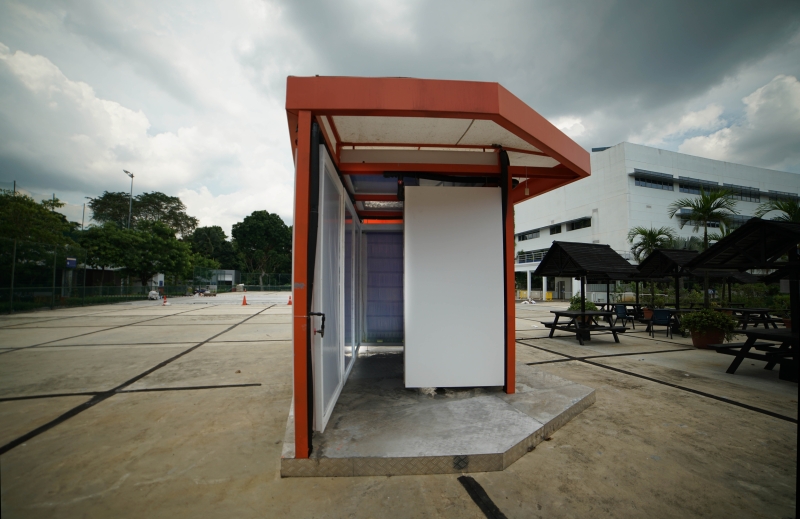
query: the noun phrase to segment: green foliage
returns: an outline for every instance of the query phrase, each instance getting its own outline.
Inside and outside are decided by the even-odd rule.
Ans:
[[[102,226],[94,226],[87,229],[81,233],[78,239],[79,244],[87,251],[86,263],[94,268],[106,269],[104,268],[123,266],[123,252],[120,246],[128,246],[123,236],[123,230],[110,222]]]
[[[136,228],[141,224],[147,222],[160,222],[168,227],[178,234],[185,236],[191,234],[198,225],[198,220],[185,212],[186,208],[178,197],[172,197],[160,192],[141,193],[133,198],[131,214],[131,228]],[[100,196],[92,199],[88,204],[92,211],[94,220],[101,223],[112,223],[121,228],[128,228],[129,206],[131,202],[129,193],[121,192],[105,192]]]
[[[791,306],[790,305],[790,296],[787,294],[779,294],[772,297],[770,308],[772,312],[783,318],[789,318]]]
[[[182,274],[183,279],[190,280],[188,279],[193,279],[195,268],[203,268],[216,270],[221,268],[220,263],[213,259],[206,257],[199,253],[191,253],[190,260]]]
[[[681,317],[681,332],[689,331],[695,333],[704,333],[710,330],[719,330],[723,332],[725,336],[725,340],[730,341],[736,335],[735,330],[738,324],[737,320],[723,312],[710,309],[705,309],[698,311],[685,314]]]
[[[631,251],[637,261],[641,261],[657,249],[667,248],[671,242],[677,238],[675,231],[671,227],[649,228],[638,226],[631,229],[628,234],[627,239],[632,246]]]
[[[143,285],[158,272],[167,275],[183,275],[191,266],[191,247],[186,243],[179,240],[175,237],[175,231],[163,223],[157,222],[139,222],[136,229],[129,230],[125,229],[121,230],[120,236],[123,240],[119,243],[122,254],[121,262],[127,272],[138,277]]]
[[[574,311],[577,310],[577,311],[581,310],[581,298],[580,294],[573,296],[570,300],[570,304],[568,310]],[[585,311],[594,311],[598,310],[597,306],[592,302],[587,300],[585,303]]]
[[[257,272],[263,275],[268,273],[291,272],[291,257],[292,235],[291,227],[287,226],[277,214],[272,214],[266,211],[255,211],[241,222],[234,224],[232,234],[238,249],[242,254],[246,268],[251,272]]]
[[[764,203],[759,206],[754,216],[760,218],[771,212],[775,211],[783,213],[772,218],[774,220],[800,223],[800,201],[797,199],[791,199],[789,200],[771,200]]]
[[[193,251],[207,258],[212,259],[219,264],[218,268],[236,270],[241,270],[242,262],[240,256],[236,251],[233,243],[227,240],[228,237],[220,226],[209,226],[205,227],[198,227],[191,236],[191,242]]]
[[[66,234],[71,230],[71,226],[63,215],[53,210],[64,205],[58,199],[52,200],[43,200],[41,204],[37,203],[29,196],[8,190],[0,190],[0,236],[13,239],[49,244],[67,244],[73,242]]]

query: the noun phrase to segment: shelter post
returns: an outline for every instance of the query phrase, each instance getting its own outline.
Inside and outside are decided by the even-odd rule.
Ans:
[[[680,274],[676,272],[675,279],[675,288],[676,306],[676,310],[680,310],[680,304],[679,300],[680,294]]]
[[[796,337],[800,331],[800,250],[793,248],[789,253],[789,261],[791,265],[789,274],[790,286],[789,290],[790,296],[790,317],[792,324],[792,331]]]
[[[610,309],[610,303],[611,305],[610,296],[610,280],[606,280],[606,300],[607,308]]]
[[[581,312],[584,313],[585,311],[585,276],[581,275],[580,280],[581,303]]]
[[[307,111],[299,111],[295,135],[296,143],[296,175],[293,232],[293,278],[292,282],[293,316],[293,372],[295,439],[295,458],[308,458],[310,453],[310,420],[308,362],[308,306],[310,301],[308,271],[309,204],[311,113]]]
[[[508,394],[515,394],[515,375],[516,369],[515,350],[516,346],[515,317],[515,281],[514,258],[514,204],[510,195],[513,188],[513,178],[508,172],[508,154],[502,149],[498,155],[502,172],[500,181],[504,183],[505,194],[503,212],[505,257],[506,291],[506,323],[505,380],[504,391]]]
[[[546,276],[542,276],[542,301],[546,300],[547,282],[547,278]]]
[[[532,300],[531,293],[531,272],[529,269],[526,274],[527,280],[527,298],[528,300]]]
[[[639,281],[636,281],[635,284],[635,301],[637,305],[640,303],[639,298]]]

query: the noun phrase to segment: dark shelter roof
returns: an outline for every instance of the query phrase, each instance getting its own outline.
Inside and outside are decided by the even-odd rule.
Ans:
[[[655,279],[662,278],[666,276],[682,276],[690,274],[683,267],[698,255],[698,251],[679,249],[657,249],[645,258],[638,267],[639,273],[636,278],[645,279]]]
[[[735,270],[742,271],[757,268],[779,268],[786,264],[779,259],[800,242],[800,223],[766,220],[754,218],[748,221],[689,262],[686,267],[690,269],[698,269]]]
[[[724,280],[740,284],[746,284],[759,283],[763,279],[759,277],[746,272],[730,271],[709,271],[709,279],[717,280],[720,278],[724,278]],[[695,271],[694,274],[696,278],[701,279],[703,278],[703,271]]]
[[[586,276],[593,279],[612,280],[622,280],[629,279],[637,273],[636,269],[608,245],[555,241],[533,274],[540,276],[558,276],[575,277]]]

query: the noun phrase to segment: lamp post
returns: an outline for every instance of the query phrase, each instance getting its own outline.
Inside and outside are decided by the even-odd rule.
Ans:
[[[128,229],[130,229],[131,224],[132,202],[132,191],[133,181],[134,175],[130,172],[126,170],[123,170],[125,174],[127,174],[131,179],[131,188],[129,202],[129,210]]]

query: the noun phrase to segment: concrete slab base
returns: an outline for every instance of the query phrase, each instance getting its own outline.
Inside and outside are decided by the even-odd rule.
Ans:
[[[291,411],[287,424],[281,463],[281,477],[313,477],[440,474],[501,471],[505,469],[570,420],[595,402],[595,390],[550,374],[522,363],[518,363],[516,393],[508,396],[501,388],[405,389],[403,381],[403,354],[397,351],[377,353],[373,350],[360,355],[336,405],[325,431],[313,435],[311,456],[307,459],[295,459],[294,417]]]

